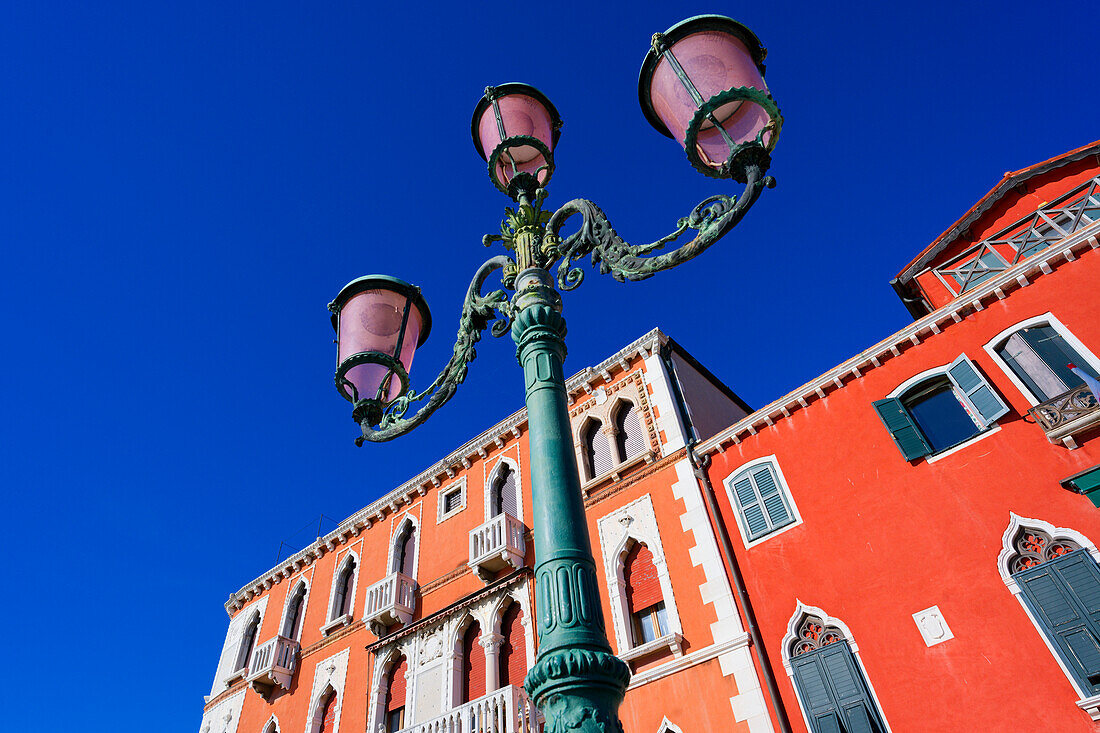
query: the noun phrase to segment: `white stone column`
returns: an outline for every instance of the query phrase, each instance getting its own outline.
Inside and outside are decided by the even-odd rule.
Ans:
[[[494,692],[500,688],[499,663],[499,656],[504,640],[503,636],[499,634],[487,634],[483,633],[479,640],[484,650],[486,662],[486,693]]]

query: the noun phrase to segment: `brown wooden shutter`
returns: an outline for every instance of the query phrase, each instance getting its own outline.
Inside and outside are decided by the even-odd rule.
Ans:
[[[635,543],[625,559],[624,566],[624,577],[627,587],[627,596],[631,614],[663,601],[662,593],[659,580],[650,550],[643,543]]]
[[[475,700],[485,694],[486,670],[486,662],[483,648],[479,642],[481,630],[478,622],[473,621],[465,632],[463,644],[464,649],[463,670],[463,703]]]
[[[522,622],[522,610],[518,603],[512,602],[502,619],[501,629],[504,640],[500,658],[500,673],[499,678],[501,686],[513,685],[522,687],[527,671],[526,646],[525,634]]]
[[[390,674],[386,708],[387,712],[399,709],[405,707],[407,660],[402,656],[399,661],[392,666]]]
[[[324,701],[320,712],[321,724],[318,733],[334,733],[335,729],[335,725],[336,705],[334,704],[336,696],[334,692],[330,692],[326,697]]]

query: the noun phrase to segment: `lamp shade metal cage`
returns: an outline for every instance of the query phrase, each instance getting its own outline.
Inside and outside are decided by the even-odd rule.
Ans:
[[[702,15],[685,20],[654,36],[652,46],[644,60],[639,77],[639,98],[645,116],[658,131],[679,141],[693,166],[707,176],[744,181],[744,167],[751,163],[760,164],[766,170],[782,124],[782,117],[764,79],[766,50],[752,31],[731,18],[717,15]]]
[[[541,91],[527,84],[513,82],[494,87],[489,86],[475,108],[472,123],[472,135],[477,152],[487,161],[491,180],[498,189],[517,199],[521,191],[531,191],[548,183],[554,170],[553,151],[560,136],[561,119],[555,107]]]
[[[335,375],[336,387],[343,397],[354,404],[353,417],[358,423],[364,420],[377,424],[385,407],[407,391],[409,386],[409,373],[416,350],[427,338],[431,325],[430,313],[418,287],[397,278],[379,275],[370,275],[356,279],[343,288],[329,306],[332,324],[337,336],[337,367]]]

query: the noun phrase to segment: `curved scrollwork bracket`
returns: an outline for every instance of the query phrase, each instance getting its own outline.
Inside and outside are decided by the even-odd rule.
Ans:
[[[740,197],[720,195],[708,197],[696,206],[689,215],[678,220],[676,229],[668,235],[649,244],[633,245],[626,242],[617,234],[601,209],[591,201],[578,199],[567,202],[552,215],[547,223],[546,237],[551,238],[561,258],[557,270],[557,283],[562,290],[572,290],[582,283],[584,271],[574,263],[591,254],[591,262],[603,274],[610,274],[618,281],[646,279],[661,271],[672,268],[700,254],[721,238],[741,220],[758,198],[765,187],[775,187],[774,178],[765,175],[769,163],[767,150],[761,145],[741,153],[744,164],[745,188]],[[583,221],[579,230],[562,239],[559,232],[565,222],[576,214],[582,214]],[[694,238],[671,251],[649,256],[678,239],[689,229],[698,232]]]
[[[468,364],[476,358],[476,345],[480,340],[482,331],[488,328],[493,336],[499,337],[509,332],[513,313],[506,292],[500,288],[482,296],[482,287],[489,276],[496,270],[515,269],[515,264],[509,256],[499,255],[485,262],[477,271],[468,289],[461,313],[457,337],[450,360],[433,382],[423,391],[406,390],[383,409],[381,419],[373,426],[368,418],[361,421],[362,437],[356,439],[356,444],[361,446],[364,441],[384,442],[405,434],[424,422],[433,413],[451,399],[467,375]],[[413,406],[427,400],[412,416],[405,417]]]

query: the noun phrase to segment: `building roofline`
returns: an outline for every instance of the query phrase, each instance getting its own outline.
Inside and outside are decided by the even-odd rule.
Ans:
[[[1059,243],[991,278],[971,291],[880,341],[825,373],[766,405],[694,447],[693,452],[697,457],[724,450],[724,445],[742,443],[742,436],[750,436],[787,418],[794,412],[826,397],[891,358],[901,356],[902,350],[916,345],[985,308],[983,301],[992,298],[999,300],[1006,298],[1011,291],[1029,286],[1034,279],[1053,272],[1051,265],[1061,258],[1064,264],[1074,261],[1084,251],[1100,248],[1100,221],[1070,234]]]
[[[960,218],[930,244],[900,271],[895,280],[907,285],[930,261],[952,245],[962,236],[968,232],[969,227],[996,204],[1010,189],[1035,177],[1068,164],[1079,161],[1091,155],[1100,155],[1100,139],[1086,145],[1025,168],[1015,171],[1006,172],[1001,180]]]
[[[241,606],[251,598],[272,586],[280,577],[288,577],[301,566],[309,564],[350,536],[356,536],[364,529],[383,518],[387,509],[393,510],[413,500],[413,495],[426,496],[429,486],[437,487],[442,484],[441,476],[451,477],[459,470],[468,467],[472,456],[486,456],[490,447],[503,446],[502,436],[510,434],[517,439],[527,418],[526,408],[522,408],[460,446],[432,465],[342,521],[336,528],[298,552],[277,564],[230,595],[225,604],[227,612],[232,614],[232,608]],[[625,371],[629,368],[629,359],[637,355],[645,358],[671,340],[658,328],[654,328],[596,365],[580,370],[565,381],[569,397],[587,389],[591,383],[600,379],[610,380],[612,370],[617,367]]]

